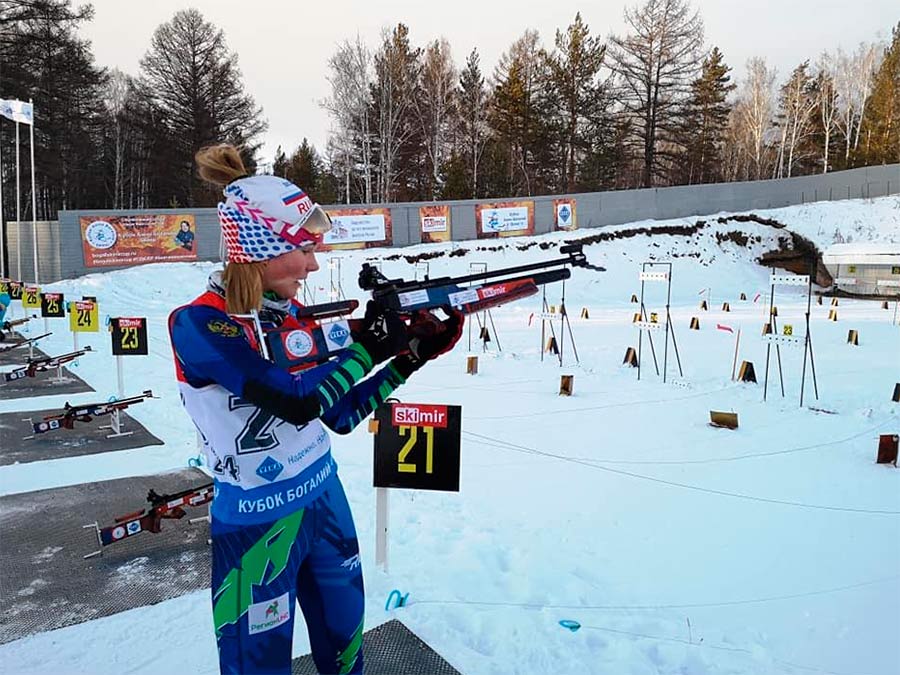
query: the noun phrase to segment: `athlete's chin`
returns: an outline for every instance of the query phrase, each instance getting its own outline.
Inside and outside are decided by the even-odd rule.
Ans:
[[[284,299],[290,299],[296,297],[302,283],[298,281],[287,281],[282,283],[281,283],[276,287],[271,289],[281,298]]]

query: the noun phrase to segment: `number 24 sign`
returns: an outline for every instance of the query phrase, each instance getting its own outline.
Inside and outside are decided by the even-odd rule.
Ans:
[[[461,407],[430,404],[393,403],[381,407],[375,414],[378,425],[375,441],[374,487],[382,487],[448,491],[459,492],[461,415]]]

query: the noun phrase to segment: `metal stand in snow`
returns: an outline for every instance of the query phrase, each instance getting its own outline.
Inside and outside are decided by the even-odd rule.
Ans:
[[[328,266],[330,274],[330,286],[329,297],[330,301],[335,302],[346,299],[343,289],[342,284],[341,261],[340,257],[335,256],[328,259]]]
[[[488,309],[478,313],[473,314],[479,327],[479,338],[482,343],[483,351],[487,351],[487,346],[491,339],[491,330],[499,351],[503,351],[499,339],[491,311],[492,310]],[[473,262],[469,264],[469,270],[470,274],[479,274],[488,272],[487,263]],[[468,350],[472,351],[472,325],[471,321],[467,321],[467,327]],[[490,332],[488,329],[488,323],[490,323]]]
[[[565,280],[562,280],[562,294],[558,313],[550,311],[546,296],[546,286],[543,287],[541,322],[541,361],[543,361],[545,351],[554,351],[558,359],[560,367],[563,367],[564,355],[564,340],[566,328],[568,330],[576,363],[580,363],[575,342],[574,335],[565,305]],[[549,345],[556,347],[553,350],[549,349],[546,340],[546,328],[549,327],[551,338]],[[559,341],[557,339],[553,324],[555,320],[559,320]]]
[[[640,320],[634,323],[639,329],[638,354],[638,381],[641,377],[642,355],[642,341],[643,333],[647,331],[656,374],[659,375],[659,368],[652,336],[653,331],[665,330],[665,336],[663,362],[663,382],[666,383],[667,371],[668,344],[670,333],[677,361],[679,376],[683,376],[674,329],[671,319],[670,311],[672,276],[672,263],[665,263],[643,262],[639,278],[641,283],[640,300]],[[665,282],[667,286],[667,292],[665,308],[665,323],[659,323],[655,313],[647,313],[644,300],[645,292],[645,286],[646,282]],[[666,267],[668,271],[662,272],[649,271],[655,267]]]
[[[780,350],[780,345],[791,346],[803,346],[804,352],[801,379],[800,406],[803,407],[806,368],[808,355],[810,363],[815,396],[818,401],[817,384],[811,339],[810,326],[812,286],[813,274],[803,275],[781,275],[773,274],[770,278],[769,320],[768,324],[769,330],[763,337],[767,342],[767,351],[764,384],[764,402],[767,398],[767,389],[770,360],[772,345],[775,345],[782,397],[785,397],[783,373]],[[807,306],[805,316],[806,335],[800,336],[795,335],[791,325],[785,324],[783,334],[778,335],[777,318],[773,308],[778,307],[775,303],[775,286],[802,286],[807,285]]]

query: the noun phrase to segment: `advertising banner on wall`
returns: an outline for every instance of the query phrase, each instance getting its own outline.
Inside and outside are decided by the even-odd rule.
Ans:
[[[419,208],[419,214],[421,233],[421,239],[423,243],[433,243],[451,241],[450,205],[428,205]]]
[[[388,246],[392,245],[392,230],[390,208],[382,208],[366,209],[360,208],[349,208],[345,209],[326,209],[327,213],[331,217],[333,225],[332,230],[325,234],[322,246],[327,250],[355,249]]]
[[[164,214],[143,214],[123,216],[80,216],[84,262],[87,267],[123,266],[157,262],[180,262],[197,260],[196,225],[194,215]]]
[[[568,199],[557,199],[553,201],[555,218],[555,225],[557,230],[573,230],[577,229],[576,201],[573,197]]]
[[[517,201],[477,204],[475,210],[478,238],[484,238],[529,235],[534,234],[534,201]]]

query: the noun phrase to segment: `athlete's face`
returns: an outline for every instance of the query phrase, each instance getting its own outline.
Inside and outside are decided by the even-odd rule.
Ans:
[[[272,259],[267,262],[263,276],[264,290],[275,292],[280,298],[295,298],[300,286],[300,281],[305,280],[309,274],[319,269],[315,254],[315,247],[311,246],[297,249]]]

